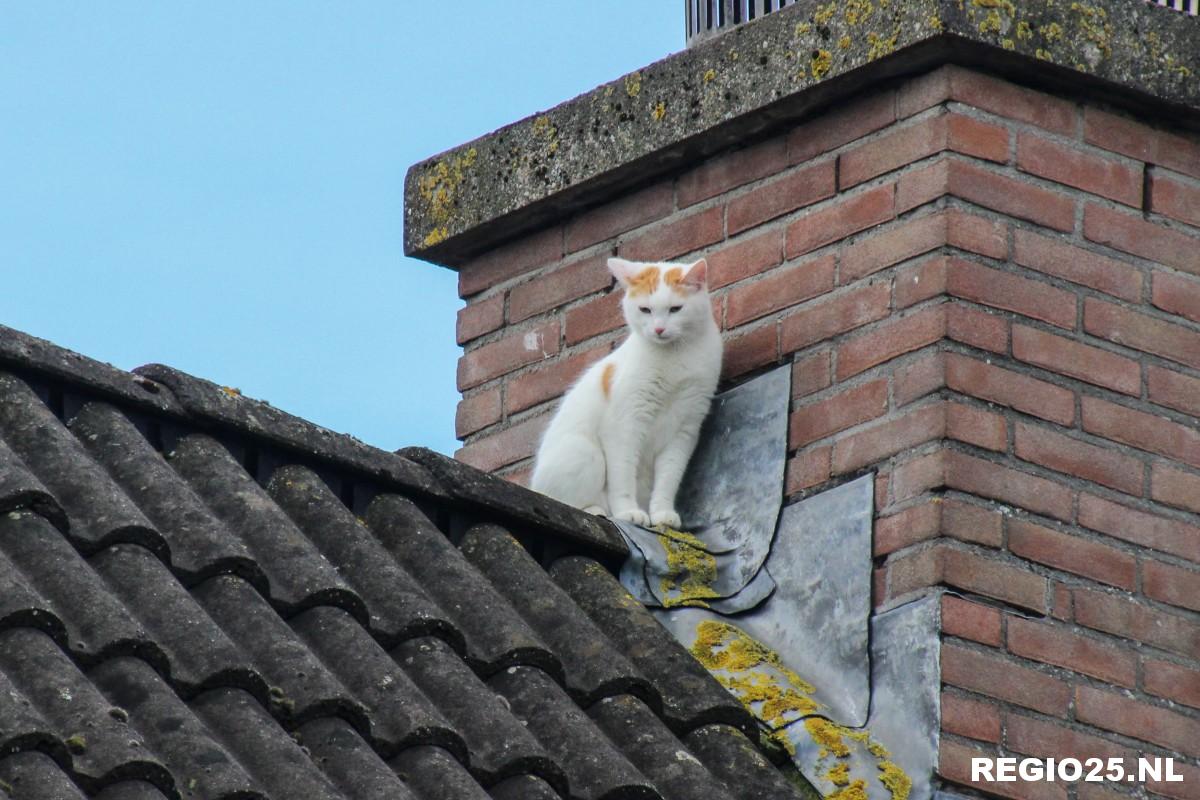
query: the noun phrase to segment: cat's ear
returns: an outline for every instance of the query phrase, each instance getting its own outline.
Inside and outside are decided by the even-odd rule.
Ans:
[[[628,286],[629,282],[640,270],[641,265],[635,263],[621,258],[612,257],[608,259],[607,264],[609,270],[612,274],[623,287]]]
[[[701,258],[690,266],[682,282],[685,285],[697,290],[705,288],[707,276],[707,264],[705,259]]]

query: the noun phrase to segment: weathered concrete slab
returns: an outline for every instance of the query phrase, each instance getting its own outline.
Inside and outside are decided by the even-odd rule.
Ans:
[[[408,254],[453,267],[494,246],[626,190],[697,162],[702,156],[763,136],[870,86],[950,62],[979,67],[1046,88],[1068,87],[1074,95],[1097,97],[1181,125],[1200,130],[1200,27],[1194,18],[1131,0],[856,0],[805,0],[620,78],[565,103],[413,166],[407,174],[405,192],[405,249]]]

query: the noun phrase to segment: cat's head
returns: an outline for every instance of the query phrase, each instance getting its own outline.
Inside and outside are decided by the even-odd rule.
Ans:
[[[668,344],[701,330],[704,326],[712,324],[711,302],[706,287],[706,261],[702,259],[690,264],[633,262],[618,258],[609,258],[608,264],[609,269],[624,289],[622,305],[625,318],[633,334],[658,344]]]

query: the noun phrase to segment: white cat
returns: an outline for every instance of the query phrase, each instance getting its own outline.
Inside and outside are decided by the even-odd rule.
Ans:
[[[622,308],[631,333],[621,346],[588,369],[563,398],[555,416],[543,435],[530,484],[534,489],[578,508],[641,525],[681,526],[674,500],[716,388],[721,368],[722,342],[706,287],[706,262],[646,264],[611,258],[607,265],[624,289]]]

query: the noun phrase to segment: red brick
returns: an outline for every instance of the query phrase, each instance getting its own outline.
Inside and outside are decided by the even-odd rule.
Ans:
[[[942,157],[925,166],[916,168],[899,176],[897,183],[895,206],[897,215],[903,214],[919,206],[929,203],[946,195],[949,189],[949,159]]]
[[[949,72],[953,67],[941,67],[908,80],[899,88],[896,100],[897,115],[901,118],[907,118],[936,105],[944,104],[950,97],[950,81]]]
[[[685,216],[676,216],[646,232],[620,242],[618,246],[618,253],[624,258],[636,261],[649,261],[668,260],[700,249],[719,241],[723,238],[724,208],[717,206]]]
[[[946,118],[942,115],[923,120],[914,124],[901,127],[894,127],[880,137],[851,149],[841,154],[839,166],[839,189],[844,190],[870,179],[947,149]]]
[[[897,407],[905,405],[944,387],[945,386],[943,353],[934,351],[895,370],[893,374],[893,400]]]
[[[1058,373],[1130,395],[1139,396],[1141,389],[1141,369],[1137,362],[1104,350],[1021,325],[1014,325],[1012,329],[1012,344],[1013,356],[1017,359],[1049,369]]]
[[[886,378],[877,380],[845,390],[822,400],[800,407],[791,414],[789,424],[789,443],[792,448],[800,447],[829,435],[882,415],[887,410],[888,388]]]
[[[1195,378],[1150,364],[1147,368],[1147,379],[1149,398],[1156,403],[1179,410],[1196,417],[1200,417],[1200,379]]]
[[[783,229],[775,229],[739,241],[733,244],[727,244],[707,257],[707,276],[709,288],[716,289],[760,273],[781,263],[783,254]]]
[[[1183,617],[1161,611],[1133,601],[1126,595],[1081,589],[1074,589],[1073,596],[1076,622],[1088,627],[1147,644],[1194,659],[1200,658],[1200,626]]]
[[[792,367],[792,399],[806,396],[827,387],[831,384],[831,350],[824,350],[809,356],[796,359]]]
[[[509,468],[493,474],[495,474],[507,481],[528,488],[532,472],[532,466]]]
[[[1087,239],[1154,262],[1200,275],[1200,238],[1143,219],[1140,215],[1118,211],[1089,202],[1085,207],[1083,232]]]
[[[499,421],[501,417],[501,393],[499,387],[495,387],[462,399],[457,406],[455,421],[456,437],[461,440],[470,434],[482,429]]]
[[[957,490],[1001,501],[1043,515],[1066,521],[1070,520],[1073,503],[1073,493],[1068,487],[963,453],[950,451],[945,454],[946,485]]]
[[[504,322],[504,294],[502,293],[485,300],[472,302],[457,312],[456,341],[460,345],[500,328]]]
[[[1018,135],[1017,165],[1020,170],[1141,209],[1142,203],[1142,171],[1122,161],[1102,157],[1054,142],[1033,133],[1023,132]]]
[[[1001,614],[996,608],[957,597],[951,594],[944,594],[941,601],[942,619],[942,632],[947,635],[959,637],[998,647],[1001,642]]]
[[[894,184],[887,184],[857,195],[826,208],[806,214],[788,226],[786,234],[786,254],[790,259],[891,219],[895,216],[894,205]]]
[[[962,541],[999,549],[1003,540],[1001,513],[997,510],[948,498],[942,500],[942,533],[946,536]]]
[[[1136,758],[1137,752],[1101,738],[1067,727],[1061,722],[1038,719],[1010,713],[1005,715],[1005,743],[1008,750],[1037,757],[1061,759],[1070,758],[1082,760],[1086,758]]]
[[[1104,485],[1135,496],[1142,495],[1144,465],[1141,461],[1113,450],[1097,446],[1072,437],[1063,435],[1045,427],[1016,422],[1014,452],[1017,457],[1065,474]]]
[[[1200,671],[1170,662],[1146,658],[1144,665],[1144,676],[1145,690],[1149,693],[1200,709]]]
[[[726,325],[732,328],[812,298],[832,290],[834,282],[835,260],[831,253],[817,259],[786,268],[773,270],[758,280],[734,287],[726,297]]]
[[[831,447],[826,446],[806,449],[788,461],[786,472],[786,494],[790,496],[801,491],[823,483],[830,477],[830,463]]]
[[[941,696],[941,715],[942,729],[947,732],[974,739],[999,743],[1001,727],[999,711],[996,706],[969,699],[956,694],[943,692]]]
[[[1173,772],[1180,777],[1180,781],[1166,780],[1167,774],[1163,773],[1163,780],[1157,780],[1151,779],[1146,781],[1145,787],[1148,792],[1153,794],[1172,798],[1176,800],[1200,800],[1200,768],[1191,765],[1179,759],[1173,759]],[[1102,800],[1128,800],[1128,798],[1105,798]],[[1079,800],[1090,800],[1088,797]]]
[[[517,276],[558,260],[563,256],[563,232],[561,227],[555,227],[532,234],[479,256],[461,267],[458,272],[459,296],[465,298]]]
[[[562,266],[551,272],[539,275],[512,288],[509,293],[509,324],[516,323],[550,309],[610,286],[613,279],[606,266],[606,256],[589,258]]]
[[[949,294],[985,305],[1010,311],[1068,329],[1074,329],[1076,318],[1076,298],[1073,293],[1039,282],[958,258],[951,258],[947,270],[947,289]]]
[[[779,360],[777,324],[771,323],[745,333],[737,332],[733,337],[726,337],[722,369],[723,378],[732,378]]]
[[[903,309],[946,292],[946,276],[948,260],[945,255],[934,255],[898,270],[894,279],[894,304],[897,309]]]
[[[993,749],[979,750],[963,746],[944,737],[939,743],[938,765],[937,773],[952,784],[961,784],[992,795],[1020,800],[1067,800],[1067,791],[1060,782],[1028,782],[1020,781],[1006,782],[972,781],[972,758],[994,758],[996,754]]]
[[[1161,172],[1155,171],[1151,173],[1149,194],[1151,211],[1171,217],[1179,221],[1200,227],[1200,187],[1192,183],[1185,183]]]
[[[831,196],[835,193],[835,172],[833,160],[829,160],[804,167],[775,179],[729,201],[728,220],[728,233],[732,235]]]
[[[735,151],[710,160],[680,177],[677,184],[678,206],[683,208],[762,178],[777,174],[788,165],[786,141],[783,137],[776,137],[765,142]]]
[[[904,221],[880,230],[846,247],[842,255],[840,274],[840,283],[849,283],[857,279],[942,246],[946,240],[946,217],[942,214],[934,214]]]
[[[943,549],[939,546],[921,548],[915,552],[907,552],[888,559],[886,563],[886,592],[878,594],[881,600],[891,599],[933,586],[941,582],[942,578],[941,557]]]
[[[1168,553],[1200,563],[1200,528],[1128,507],[1086,493],[1081,495],[1079,511],[1079,524],[1134,544]]]
[[[868,429],[839,438],[835,443],[832,467],[834,474],[844,474],[910,449],[921,443],[944,437],[945,413],[942,403],[935,403],[912,410],[895,419],[880,423]]]
[[[946,116],[947,148],[956,152],[995,162],[1004,163],[1008,161],[1009,153],[1009,133],[1007,128],[959,114],[951,113]]]
[[[1200,572],[1185,569],[1154,560],[1143,560],[1142,565],[1142,591],[1148,597],[1165,603],[1194,611],[1200,611]]]
[[[837,380],[841,381],[877,365],[940,340],[945,336],[945,321],[944,306],[938,304],[904,316],[894,316],[871,331],[856,337],[838,347],[836,361]]]
[[[459,449],[455,454],[456,459],[482,470],[489,472],[532,456],[536,449],[543,430],[550,420],[549,413],[528,419],[496,433],[488,435]]]
[[[956,159],[948,162],[947,180],[950,194],[1001,213],[1062,231],[1070,231],[1074,229],[1075,200],[1064,194],[1037,186],[1024,180],[995,172],[977,165]]]
[[[1070,687],[1060,680],[1042,672],[1020,665],[997,652],[966,648],[954,643],[944,643],[942,649],[942,676],[943,682],[1054,716],[1065,717],[1070,699]]]
[[[1157,462],[1152,465],[1151,476],[1151,496],[1156,501],[1195,512],[1200,514],[1200,476],[1175,469],[1161,462]]]
[[[673,185],[668,181],[637,192],[584,213],[569,224],[566,234],[566,252],[573,252],[666,217],[673,209]]]
[[[948,338],[975,347],[1003,354],[1008,350],[1009,330],[1009,322],[1003,316],[987,311],[958,303],[950,303],[946,308]]]
[[[507,383],[505,398],[506,411],[510,415],[559,396],[581,375],[586,368],[609,352],[609,347],[596,347],[553,362],[545,366],[511,377]]]
[[[590,338],[616,329],[625,324],[621,306],[622,292],[616,291],[595,298],[584,304],[571,309],[567,312],[565,320],[565,341],[567,345],[573,345]]]
[[[1092,288],[1132,302],[1139,302],[1142,292],[1142,274],[1135,268],[1125,263],[1075,246],[1069,243],[1018,228],[1014,238],[1014,261],[1022,266]]]
[[[1007,422],[1002,415],[962,403],[950,402],[947,406],[946,435],[952,439],[995,451],[1002,452],[1007,449]]]
[[[1074,136],[1077,112],[1074,103],[1047,94],[1017,86],[1006,81],[966,69],[954,67],[949,70],[950,95],[953,99],[1000,116],[1025,122],[1057,133]]]
[[[935,538],[939,535],[941,523],[940,506],[933,502],[925,502],[891,515],[878,517],[875,522],[873,536],[873,556],[879,557],[923,541]]]
[[[1007,637],[1008,650],[1016,655],[1089,675],[1103,681],[1131,687],[1136,684],[1137,658],[1133,652],[1096,639],[1073,633],[1068,627],[1008,616]]]
[[[1063,425],[1070,425],[1074,419],[1074,395],[1069,390],[959,354],[948,353],[946,357],[946,378],[948,388],[961,393],[1000,404]]]
[[[947,227],[947,243],[956,248],[998,259],[1006,259],[1008,255],[1008,227],[1005,223],[991,220],[954,209],[946,211]]]
[[[1200,431],[1173,422],[1162,417],[1148,414],[1091,397],[1082,397],[1082,422],[1084,430],[1137,448],[1180,460],[1193,466],[1200,466]]]
[[[890,475],[890,484],[893,502],[899,503],[933,489],[942,487],[945,483],[945,450],[938,450],[918,457],[896,467]]]
[[[559,349],[559,323],[555,321],[523,331],[511,333],[500,339],[469,351],[459,359],[457,381],[459,391],[463,391],[518,368],[555,355]]]
[[[1168,312],[1184,317],[1193,321],[1200,322],[1200,281],[1156,270],[1152,276],[1152,301],[1155,306]]]
[[[1125,346],[1151,353],[1196,368],[1200,368],[1200,333],[1170,322],[1092,298],[1086,298],[1084,309],[1084,329],[1091,334]]]
[[[1048,613],[1046,578],[1031,572],[1026,565],[1017,565],[975,552],[948,548],[943,555],[943,582],[972,593],[992,598],[1042,614]]]
[[[1076,689],[1076,710],[1079,721],[1145,741],[1150,742],[1193,757],[1200,756],[1200,719],[1192,719],[1180,713],[1129,698],[1123,695],[1079,685]]]
[[[1128,590],[1133,590],[1136,583],[1137,561],[1131,554],[1085,538],[1061,532],[1020,519],[1010,519],[1008,547],[1017,556]]]
[[[1053,597],[1051,614],[1053,618],[1065,621],[1070,621],[1074,619],[1073,612],[1073,600],[1072,593],[1069,587],[1064,584],[1056,582],[1052,582],[1052,591]]]
[[[787,143],[789,160],[793,163],[807,161],[817,155],[830,151],[895,122],[895,92],[889,91],[873,96],[867,97],[830,113],[821,115],[812,121],[800,125],[788,135]]]
[[[855,288],[836,296],[816,301],[791,312],[783,318],[780,337],[783,354],[787,354],[882,318],[888,315],[890,287],[885,281]]]
[[[1193,136],[1177,135],[1158,130],[1134,121],[1087,106],[1084,115],[1084,138],[1088,143],[1142,161],[1167,167],[1200,178],[1200,142]]]

